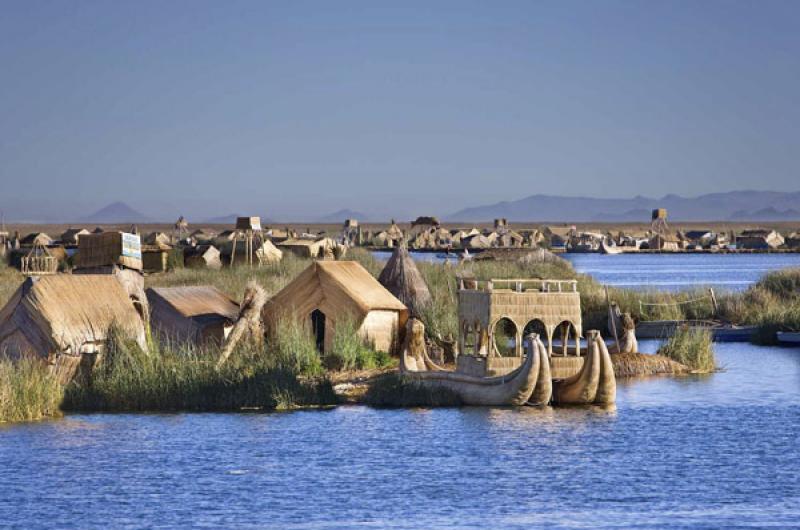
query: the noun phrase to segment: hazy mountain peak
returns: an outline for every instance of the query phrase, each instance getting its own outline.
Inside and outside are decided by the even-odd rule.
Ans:
[[[106,206],[81,220],[88,223],[112,224],[129,223],[144,223],[152,220],[123,202],[117,201]]]

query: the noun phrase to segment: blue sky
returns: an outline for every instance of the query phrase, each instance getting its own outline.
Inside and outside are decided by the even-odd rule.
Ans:
[[[345,208],[385,217],[451,212],[461,208],[540,193],[610,197],[686,195],[737,189],[797,190],[800,146],[800,2],[532,2],[258,2],[148,1],[127,2],[3,1],[0,14],[0,207],[9,216],[51,214],[71,216],[121,199],[147,214],[171,218],[177,210],[197,218],[247,211],[280,218],[307,218]]]

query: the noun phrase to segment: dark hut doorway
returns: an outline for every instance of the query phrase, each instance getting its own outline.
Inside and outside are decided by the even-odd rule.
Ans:
[[[316,308],[311,314],[312,331],[314,335],[317,349],[320,353],[324,353],[325,339],[326,316],[323,312]]]

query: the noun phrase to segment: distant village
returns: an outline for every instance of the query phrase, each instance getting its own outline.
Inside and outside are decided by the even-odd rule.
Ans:
[[[346,219],[340,230],[301,231],[287,227],[263,227],[257,217],[252,226],[215,231],[208,228],[190,230],[189,223],[182,217],[168,230],[141,234],[135,225],[126,231],[140,235],[143,270],[148,273],[162,272],[176,266],[218,268],[250,258],[260,264],[279,261],[284,252],[315,259],[340,259],[350,247],[363,247],[377,250],[394,248],[402,243],[411,250],[440,252],[468,258],[490,250],[544,248],[557,252],[621,254],[643,252],[800,252],[800,231],[780,232],[774,229],[754,228],[737,231],[717,231],[710,229],[670,230],[665,209],[653,210],[650,226],[646,229],[606,231],[579,229],[573,225],[544,225],[537,228],[515,228],[505,219],[495,219],[492,227],[447,228],[435,217],[419,217],[403,228],[393,219],[385,229],[365,228],[355,219]],[[0,231],[0,259],[26,273],[36,260],[56,270],[67,270],[74,266],[81,236],[105,232],[103,228],[70,227],[58,235],[35,231],[24,235],[17,232],[11,233],[3,227]],[[248,231],[258,234],[257,241],[249,243],[243,234]]]

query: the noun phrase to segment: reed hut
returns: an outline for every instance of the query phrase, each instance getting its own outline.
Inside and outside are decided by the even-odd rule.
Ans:
[[[793,232],[786,237],[784,242],[787,248],[792,249],[800,249],[800,232]]]
[[[203,243],[207,243],[213,241],[217,236],[216,232],[210,230],[202,229],[197,229],[190,234],[190,239],[195,242],[199,244]]]
[[[736,244],[737,248],[763,250],[774,249],[783,245],[785,241],[782,235],[775,230],[761,229],[755,229],[751,230],[746,230],[736,236]]]
[[[229,333],[239,314],[239,304],[213,286],[183,286],[181,287],[163,287],[147,289],[147,296],[150,307],[150,320],[151,328],[164,343],[187,343],[200,347],[212,344],[221,345]]]
[[[53,244],[53,239],[47,234],[43,232],[34,232],[27,235],[20,240],[20,246],[48,246]]]
[[[676,235],[667,233],[665,234],[657,233],[651,237],[648,242],[648,248],[651,250],[676,251],[683,248],[683,243]]]
[[[203,244],[193,247],[188,247],[184,249],[184,266],[191,268],[206,268],[215,270],[219,270],[222,266],[221,255],[220,251],[214,246],[209,244]]]
[[[138,271],[142,270],[141,242],[139,235],[119,232],[98,232],[90,234],[78,236],[79,246],[76,256],[76,268],[86,268],[103,267],[115,265]]]
[[[70,227],[64,232],[60,235],[60,240],[63,245],[72,246],[78,246],[78,238],[83,235],[87,235],[91,233],[83,228],[74,228]]]
[[[336,255],[337,243],[331,238],[324,237],[315,239],[288,239],[278,244],[278,248],[290,252],[295,255],[302,258],[319,259],[334,259]]]
[[[401,244],[395,249],[380,275],[378,281],[394,296],[408,308],[410,317],[421,318],[424,311],[432,302],[430,291],[423,277],[419,271],[405,246]]]
[[[172,238],[167,234],[163,232],[152,232],[143,239],[142,243],[146,245],[157,246],[172,246]]]
[[[254,262],[261,265],[280,262],[283,257],[283,252],[272,243],[269,239],[261,238],[254,238],[254,246],[253,248]],[[246,241],[240,239],[235,242],[236,248],[235,255],[233,252],[234,244],[233,240],[228,242],[221,247],[221,253],[227,263],[231,263],[232,255],[235,265],[244,265],[248,263]]]
[[[150,273],[159,273],[184,267],[184,249],[181,247],[175,247],[168,245],[158,244],[156,245],[142,245],[142,252],[143,271]]]
[[[575,232],[575,227],[553,226],[546,226],[543,230],[544,235],[551,248],[566,248],[570,242]]]
[[[145,322],[149,321],[149,311],[144,286],[144,279],[142,275],[142,256],[139,235],[135,234],[118,232],[101,232],[79,236],[78,252],[74,255],[75,267],[72,275],[93,275],[102,274],[111,276],[121,284],[143,318]]]
[[[359,264],[352,261],[315,261],[267,303],[262,313],[267,329],[273,329],[284,318],[308,324],[314,334],[318,349],[322,352],[330,351],[337,323],[343,319],[353,319],[360,336],[373,344],[376,350],[396,353],[400,338],[400,331],[404,328],[408,313],[407,308]]]
[[[81,365],[92,367],[98,355],[103,353],[112,326],[129,339],[136,341],[142,349],[146,348],[144,324],[139,313],[123,287],[112,275],[78,275],[60,274],[27,279],[0,312],[0,354],[14,359],[25,357],[41,358],[49,363],[60,380],[65,383],[73,378]]]

